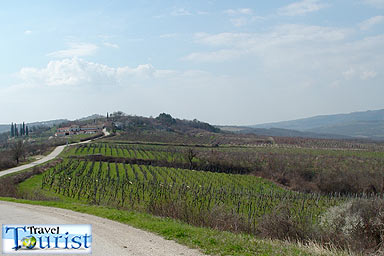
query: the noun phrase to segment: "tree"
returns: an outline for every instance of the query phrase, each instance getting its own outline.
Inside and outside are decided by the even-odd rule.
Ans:
[[[22,128],[22,135],[25,135],[25,124],[23,121]]]
[[[170,114],[162,113],[157,117],[156,118],[157,120],[164,125],[170,126],[171,125],[176,123],[176,121]]]
[[[22,136],[23,136],[23,133],[22,124],[19,124],[19,135]]]
[[[29,129],[27,125],[26,127],[26,136],[30,135],[29,134]]]
[[[18,137],[19,136],[18,127],[17,129],[17,125],[15,122],[14,127],[15,137]]]
[[[197,156],[197,152],[192,149],[193,148],[189,148],[185,151],[185,155],[190,165],[190,167],[188,168],[192,169],[193,165],[193,159]]]
[[[12,144],[11,145],[11,150],[13,158],[17,163],[18,165],[20,160],[20,159],[25,156],[25,146],[23,141],[21,140],[19,140]]]
[[[11,123],[11,137],[14,137],[15,136],[14,127],[13,123]]]

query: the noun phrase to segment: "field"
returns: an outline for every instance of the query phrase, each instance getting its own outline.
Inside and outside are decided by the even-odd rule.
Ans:
[[[114,163],[71,160],[65,160],[44,174],[42,184],[43,188],[72,198],[83,199],[90,203],[101,205],[106,205],[149,212],[157,215],[177,218],[189,223],[200,225],[216,225],[222,229],[247,231],[255,233],[258,220],[263,216],[282,203],[290,205],[293,216],[300,221],[315,221],[324,210],[341,202],[342,198],[298,193],[283,189],[269,181],[253,176],[217,173],[188,170],[183,169]],[[211,212],[222,215],[223,219],[212,220],[218,215],[211,215],[211,219],[205,219]]]
[[[323,229],[324,218],[336,207],[343,207],[348,202],[373,199],[378,200],[383,197],[384,181],[382,167],[384,163],[384,152],[380,150],[369,150],[365,148],[346,148],[303,147],[287,144],[266,144],[254,146],[221,145],[176,145],[159,143],[129,142],[118,141],[114,139],[68,147],[62,154],[58,162],[33,179],[33,188],[28,188],[22,184],[20,192],[26,200],[32,194],[51,200],[61,200],[77,202],[88,205],[105,206],[125,211],[131,211],[175,219],[194,226],[210,228],[261,237],[305,242],[311,240],[339,248],[352,250],[352,242],[359,246],[355,251],[365,250],[361,245],[338,234]],[[25,184],[32,184],[29,180]]]

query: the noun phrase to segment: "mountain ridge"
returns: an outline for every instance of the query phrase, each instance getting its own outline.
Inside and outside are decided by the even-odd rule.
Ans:
[[[319,134],[330,134],[356,138],[365,138],[379,140],[384,140],[384,109],[373,110],[354,112],[344,114],[326,115],[321,115],[305,118],[287,121],[269,123],[247,126],[251,128],[264,129],[269,129],[273,128],[280,129],[294,130],[302,132],[307,132]]]

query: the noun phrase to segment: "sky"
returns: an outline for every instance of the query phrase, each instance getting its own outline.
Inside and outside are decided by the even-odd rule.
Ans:
[[[76,119],[96,113],[103,114],[119,110],[131,115],[152,116],[165,112],[182,119],[197,119],[215,124],[228,125],[248,125],[301,118],[323,114],[345,113],[384,108],[384,0],[284,0],[266,1],[244,0],[135,0],[103,0],[33,0],[0,1],[0,123],[41,121],[61,118]]]

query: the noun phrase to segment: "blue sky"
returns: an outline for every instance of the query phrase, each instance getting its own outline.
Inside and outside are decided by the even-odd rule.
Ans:
[[[0,123],[46,120],[60,118],[73,119],[92,114],[121,110],[129,114],[155,116],[164,111],[176,117],[190,119],[195,118],[217,124],[250,124],[293,119],[321,114],[329,114],[383,108],[384,80],[384,0],[367,0],[227,1],[223,0],[199,1],[159,1],[71,1],[38,0],[34,1],[1,1],[0,6],[0,83],[1,107]]]

